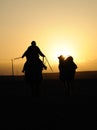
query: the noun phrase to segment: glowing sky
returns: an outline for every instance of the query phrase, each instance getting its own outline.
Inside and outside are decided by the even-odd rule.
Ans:
[[[11,63],[10,59],[21,56],[26,49],[30,44],[32,40],[35,40],[42,51],[47,57],[50,63],[54,70],[55,71],[57,71],[58,61],[57,57],[61,54],[66,55],[71,55],[74,57],[74,61],[76,62],[78,66],[78,70],[97,70],[97,15],[97,0],[0,0],[0,57],[0,71],[2,75],[4,73],[9,74],[8,69],[10,70]],[[19,73],[21,70],[19,65],[23,65],[24,60],[20,59],[21,60],[15,61],[14,65],[19,67],[15,69],[16,73]],[[49,68],[48,71],[50,71]]]

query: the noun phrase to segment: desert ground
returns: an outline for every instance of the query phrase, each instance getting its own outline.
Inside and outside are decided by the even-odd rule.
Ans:
[[[80,129],[91,127],[92,129],[96,128],[96,115],[97,93],[97,72],[95,71],[93,72],[77,72],[75,78],[75,80],[74,93],[70,95],[65,95],[65,91],[63,83],[59,80],[58,75],[59,77],[58,73],[55,73],[43,74],[43,80],[40,86],[40,96],[33,96],[32,91],[32,89],[25,84],[24,80],[24,76],[0,76],[0,93],[1,119],[1,128],[8,128],[17,129],[21,128],[29,130],[34,128],[43,129],[57,129],[59,130],[67,128],[78,128],[76,129],[82,128]]]

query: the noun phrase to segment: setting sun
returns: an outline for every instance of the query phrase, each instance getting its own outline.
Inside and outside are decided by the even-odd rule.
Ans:
[[[76,57],[76,50],[74,49],[77,49],[73,47],[73,43],[74,45],[73,41],[67,40],[64,38],[63,39],[60,35],[60,38],[56,37],[54,38],[56,39],[52,39],[52,40],[48,42],[51,43],[50,48],[48,48],[49,51],[47,52],[50,52],[49,56],[50,54],[49,58],[51,55],[52,62],[56,64],[58,61],[58,56],[63,55],[66,59],[66,57],[72,55],[70,56]]]

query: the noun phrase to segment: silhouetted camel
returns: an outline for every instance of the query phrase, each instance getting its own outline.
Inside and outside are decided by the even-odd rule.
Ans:
[[[38,60],[37,60],[33,62],[26,62],[25,70],[24,71],[25,77],[25,81],[32,89],[32,91],[37,92],[38,96],[39,94],[39,89],[40,91],[39,87],[43,79],[42,72],[42,70],[47,68],[39,58]]]
[[[65,89],[66,94],[70,95],[70,91],[74,92],[73,91],[74,87],[74,80],[75,74],[77,67],[77,65],[73,62],[73,58],[74,57],[70,56],[65,59],[61,54],[58,58],[59,60],[59,67],[58,65],[59,69],[59,73],[60,75],[59,76],[60,80],[64,83]]]

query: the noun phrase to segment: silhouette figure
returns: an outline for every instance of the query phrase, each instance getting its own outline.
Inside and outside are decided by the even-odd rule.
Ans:
[[[42,56],[44,58],[45,56],[41,51],[37,45],[36,47],[36,43],[37,42],[33,41],[31,42],[31,46],[29,46],[22,56],[22,58],[26,57],[26,61],[24,65],[22,73],[23,71],[25,74],[25,79],[26,83],[32,87],[32,91],[35,91],[33,92],[39,95],[40,91],[39,88],[40,84],[43,79],[42,72],[43,69],[47,69],[47,68],[44,64],[39,58],[39,56]]]
[[[64,83],[65,89],[66,94],[70,95],[70,92],[73,92],[74,88],[74,82],[75,74],[77,67],[78,66],[74,63],[73,58],[74,57],[70,56],[65,59],[63,56],[64,55],[61,55],[58,57],[59,61],[59,67],[58,65],[59,71],[59,76],[60,80]]]

